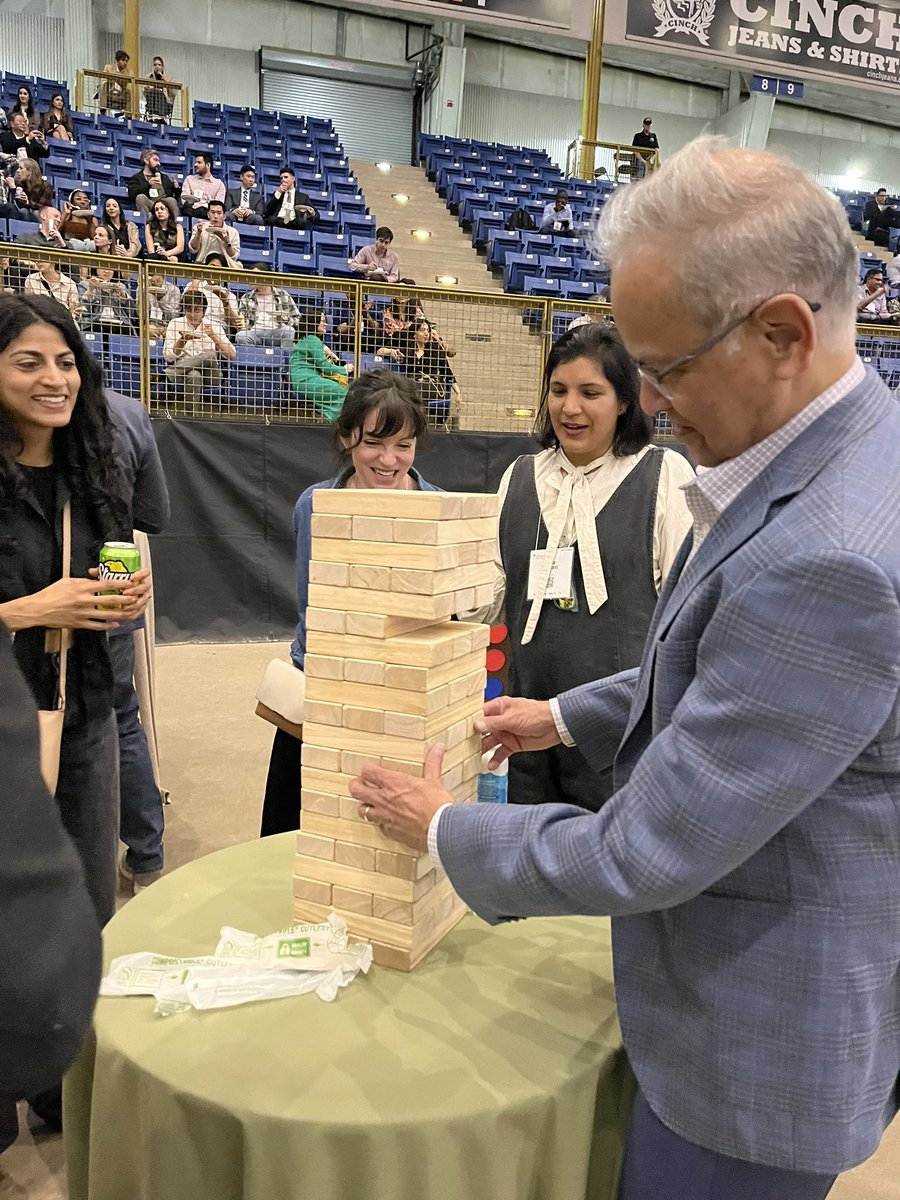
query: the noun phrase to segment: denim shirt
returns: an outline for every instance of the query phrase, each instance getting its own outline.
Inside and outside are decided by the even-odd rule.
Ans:
[[[295,505],[293,519],[296,542],[296,570],[298,621],[294,640],[291,646],[291,656],[295,666],[303,670],[306,647],[306,613],[308,602],[309,566],[311,555],[311,535],[312,495],[315,490],[345,487],[353,468],[343,471],[331,479],[314,484],[301,494]],[[435,491],[442,490],[426,482],[415,469],[411,467],[409,474],[420,491]]]

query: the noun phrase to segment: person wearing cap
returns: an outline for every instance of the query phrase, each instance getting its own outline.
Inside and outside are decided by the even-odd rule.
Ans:
[[[659,145],[657,135],[652,132],[652,118],[648,116],[643,119],[641,130],[633,136],[632,146],[638,148],[659,151]],[[652,155],[639,154],[635,156],[638,178],[643,178],[647,171],[647,165],[652,159]]]
[[[567,233],[574,229],[574,216],[568,198],[567,192],[561,189],[557,194],[555,200],[545,205],[541,220],[540,233]]]

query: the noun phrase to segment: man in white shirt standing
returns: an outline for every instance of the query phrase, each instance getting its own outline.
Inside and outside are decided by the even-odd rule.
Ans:
[[[272,226],[301,230],[317,220],[319,215],[306,193],[296,188],[296,179],[294,171],[288,167],[283,167],[279,174],[279,186],[265,208],[265,222]]]
[[[214,177],[212,173],[213,156],[205,151],[195,155],[194,174],[187,176],[182,184],[181,201],[183,215],[193,217],[207,217],[210,200],[225,201],[225,186],[223,181]]]
[[[455,805],[440,783],[442,747],[430,751],[421,780],[368,764],[349,788],[365,821],[433,858],[467,905],[492,924],[534,915],[612,915],[617,1012],[638,1086],[618,1194],[620,1200],[720,1200],[724,1197],[824,1200],[837,1175],[869,1157],[900,1106],[900,827],[900,408],[877,374],[864,369],[854,348],[858,256],[841,204],[798,168],[770,153],[732,149],[723,138],[693,141],[638,187],[620,188],[602,211],[597,245],[611,268],[616,325],[642,376],[641,406],[648,415],[663,413],[704,470],[683,488],[694,521],[661,593],[640,666],[544,701],[503,698],[488,703],[478,727],[495,766],[511,753],[575,744],[596,772],[613,767],[616,790],[595,815],[564,805]]]

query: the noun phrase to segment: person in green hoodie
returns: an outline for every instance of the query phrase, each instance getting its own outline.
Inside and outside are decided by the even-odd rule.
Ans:
[[[299,339],[292,348],[290,359],[290,377],[293,390],[299,399],[313,405],[317,413],[330,421],[334,420],[341,410],[348,386],[348,368],[341,364],[336,354],[324,344],[323,338],[326,331],[326,319],[323,309],[312,308],[301,314],[299,322]]]

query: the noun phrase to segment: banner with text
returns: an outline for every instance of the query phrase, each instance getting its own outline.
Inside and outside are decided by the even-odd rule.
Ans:
[[[797,74],[815,75],[849,83],[900,86],[900,12],[876,4],[840,3],[836,0],[626,0],[624,39],[629,42],[639,41],[661,50],[713,57],[745,70],[757,67],[774,68],[790,77]]]

